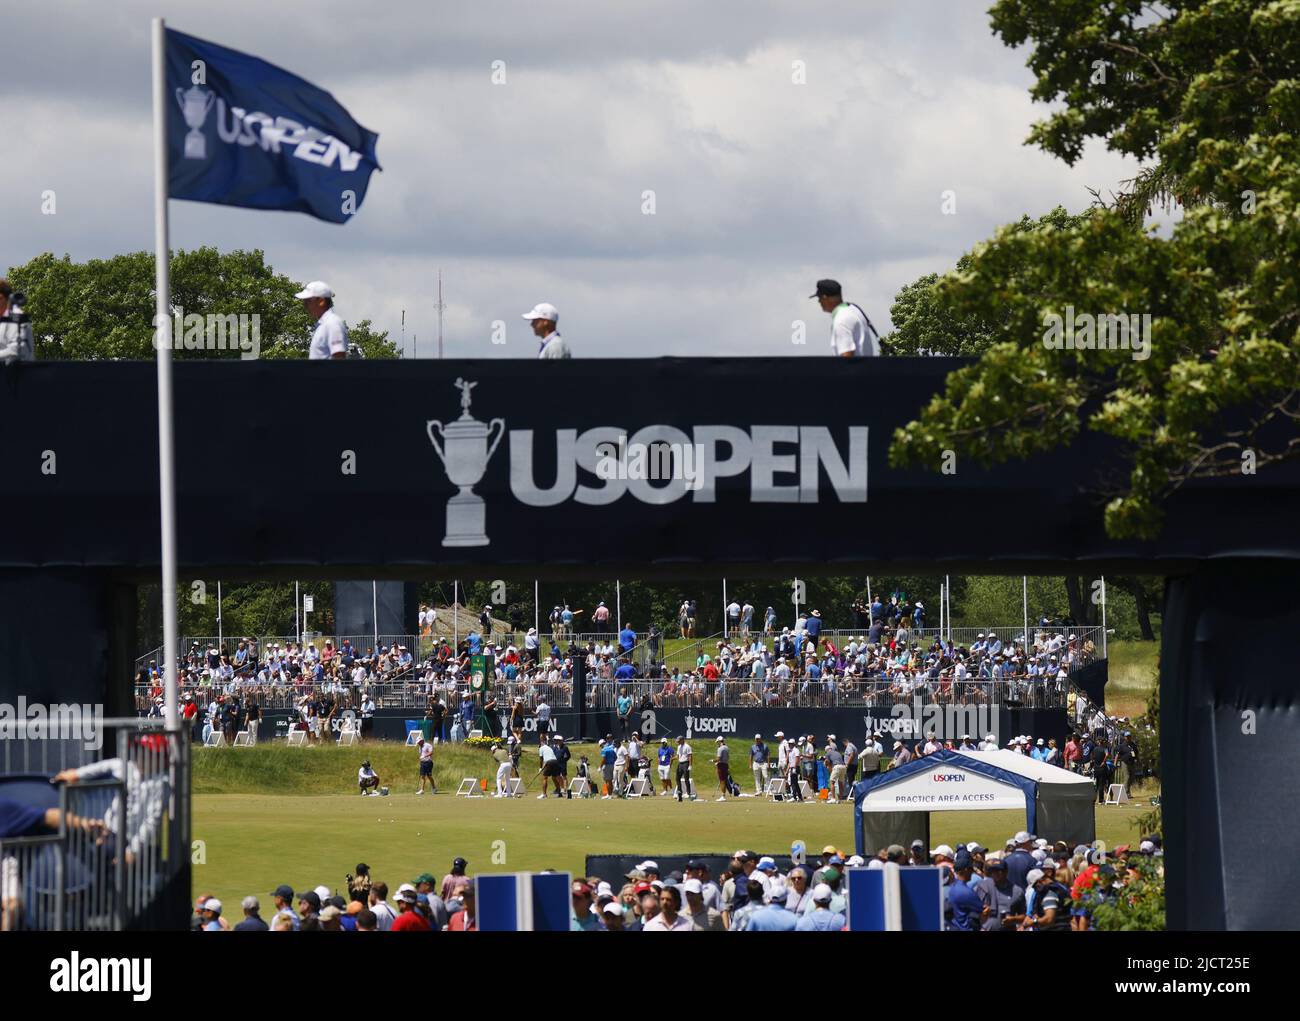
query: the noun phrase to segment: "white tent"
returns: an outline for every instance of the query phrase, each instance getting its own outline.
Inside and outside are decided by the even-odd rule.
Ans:
[[[1073,843],[1090,842],[1095,838],[1094,785],[1088,778],[1010,751],[960,752],[943,750],[854,785],[855,819],[859,854],[872,854],[894,842],[905,846],[915,837],[929,842],[929,811],[952,811],[1024,809],[1028,831]]]

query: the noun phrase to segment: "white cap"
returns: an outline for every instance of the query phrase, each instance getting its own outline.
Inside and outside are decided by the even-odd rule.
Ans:
[[[783,878],[778,876],[769,881],[765,898],[768,903],[775,903],[779,904],[784,902],[788,896],[789,892],[787,881]]]
[[[642,871],[648,871],[652,870],[658,873],[659,867],[655,861],[647,859],[635,867]]]
[[[553,322],[558,322],[558,311],[554,305],[544,302],[538,304],[529,312],[522,315],[523,319],[531,321],[539,319],[544,319]]]
[[[1042,869],[1035,868],[1030,870],[1026,876],[1026,883],[1031,886],[1039,880],[1043,878],[1045,874]]]
[[[1027,831],[1018,831],[1011,840],[1017,845],[1029,842],[1034,838]]]
[[[331,890],[327,887],[322,885],[315,888],[314,892],[318,895],[322,903],[329,899],[332,895]]]
[[[681,884],[682,888],[685,893],[702,894],[702,884],[698,879],[692,878],[686,880]]]
[[[829,903],[832,899],[834,894],[832,889],[828,884],[820,883],[815,886],[812,895],[813,901],[817,903]]]
[[[203,902],[202,910],[208,910],[220,913],[222,906],[221,902],[215,898],[209,898]]]
[[[622,915],[622,909],[618,903],[614,901],[611,901],[604,906],[603,911],[605,914],[614,915]]]
[[[865,864],[863,857],[855,854],[848,859],[845,864],[850,867],[859,867]]]
[[[719,735],[716,739],[716,743],[721,744],[725,742],[725,738]]]
[[[942,844],[931,851],[931,856],[937,856],[942,855],[950,858],[954,857],[954,850],[948,845]]]
[[[318,280],[312,281],[305,285],[304,289],[296,294],[294,297],[300,300],[311,298],[334,298],[334,292],[327,283]]]
[[[1150,840],[1142,840],[1139,845],[1139,851],[1142,853],[1150,853],[1154,851],[1154,843]]]

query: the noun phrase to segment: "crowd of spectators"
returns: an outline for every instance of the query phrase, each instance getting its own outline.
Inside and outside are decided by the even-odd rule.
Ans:
[[[575,663],[585,666],[587,707],[615,709],[626,686],[638,708],[882,706],[914,701],[961,704],[1022,703],[1039,707],[1065,705],[1069,674],[1096,658],[1094,642],[1068,629],[1041,624],[1027,643],[1022,635],[1004,638],[991,628],[970,640],[956,640],[929,629],[920,603],[908,614],[897,600],[854,605],[853,616],[871,619],[861,634],[826,630],[819,609],[801,613],[793,625],[778,629],[769,606],[762,633],[753,628],[753,605],[730,605],[726,638],[694,645],[694,665],[665,665],[663,632],[653,625],[640,633],[627,621],[617,630],[603,602],[593,615],[600,632],[580,640],[572,635],[574,611],[556,606],[549,640],[532,627],[522,636],[493,637],[490,608],[484,609],[482,626],[454,642],[433,634],[433,612],[424,610],[415,651],[402,644],[354,646],[351,640],[295,643],[240,638],[233,647],[193,644],[180,662],[179,677],[187,715],[212,714],[212,728],[233,733],[245,727],[249,707],[298,707],[312,732],[348,710],[368,720],[366,704],[418,707],[436,698],[450,720],[462,712],[474,719],[491,702],[500,709],[521,698],[526,705],[572,706]],[[138,709],[151,714],[162,714],[162,677],[157,662],[150,662],[137,676]],[[473,656],[486,655],[488,685],[474,707],[468,706]],[[679,623],[686,634],[694,634],[693,607],[686,600]]]
[[[1099,844],[1072,845],[1019,832],[994,851],[975,842],[929,848],[918,838],[907,848],[893,844],[867,859],[827,845],[815,861],[781,868],[775,858],[739,848],[716,878],[705,860],[689,860],[681,871],[663,872],[654,860],[641,861],[618,886],[598,877],[576,878],[570,888],[570,928],[574,931],[839,931],[847,929],[847,869],[934,866],[941,870],[945,927],[951,931],[1087,931],[1098,906],[1114,899],[1146,869],[1159,868],[1163,851],[1158,835],[1108,852]],[[297,891],[287,883],[270,892],[267,919],[258,896],[250,895],[241,900],[242,919],[231,923],[220,901],[208,894],[197,898],[191,924],[196,931],[474,931],[477,927],[475,887],[465,859],[457,857],[440,883],[427,871],[392,891],[361,862],[338,891],[324,885]]]

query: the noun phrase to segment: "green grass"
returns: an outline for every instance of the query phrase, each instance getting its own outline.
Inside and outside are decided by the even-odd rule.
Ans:
[[[1156,682],[1156,673],[1160,642],[1117,641],[1109,643],[1109,678],[1106,691],[1107,711],[1112,714],[1136,718],[1145,712],[1148,698]]]
[[[587,853],[663,854],[689,852],[728,852],[740,846],[779,854],[796,838],[818,848],[828,843],[853,847],[852,806],[771,804],[747,798],[718,805],[709,764],[713,742],[694,742],[700,802],[679,804],[674,799],[538,801],[532,750],[521,761],[529,796],[508,801],[456,798],[450,793],[464,776],[492,777],[494,768],[487,752],[440,744],[434,767],[440,794],[415,796],[417,769],[413,748],[378,742],[355,748],[196,749],[193,774],[193,834],[204,861],[193,868],[194,893],[214,894],[231,906],[251,892],[269,904],[268,892],[283,882],[300,889],[321,884],[342,891],[345,877],[362,860],[392,889],[426,870],[441,877],[457,854],[469,859],[471,873],[556,868],[582,874]],[[1025,823],[1021,811],[932,814],[933,843],[975,839],[995,848]],[[1138,837],[1131,820],[1145,811],[1152,791],[1143,791],[1139,803],[1098,809],[1097,836],[1112,846]],[[367,756],[392,794],[386,798],[363,798],[355,793],[356,767]],[[748,742],[732,742],[733,763],[742,752]],[[745,790],[749,774],[742,768],[735,771]]]

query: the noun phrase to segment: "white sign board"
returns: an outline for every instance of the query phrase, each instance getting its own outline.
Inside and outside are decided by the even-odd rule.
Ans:
[[[961,810],[1026,809],[1025,796],[1020,789],[965,769],[939,763],[931,768],[921,771],[898,783],[875,789],[863,799],[862,811]]]
[[[306,613],[314,612],[314,597],[310,595],[303,595],[303,611]]]

